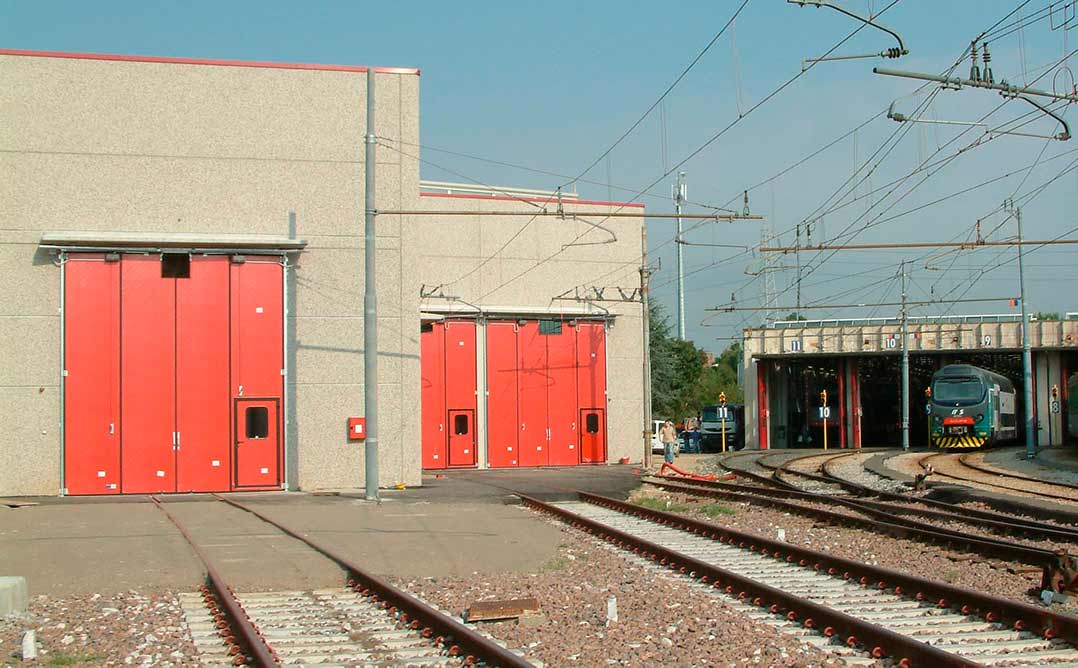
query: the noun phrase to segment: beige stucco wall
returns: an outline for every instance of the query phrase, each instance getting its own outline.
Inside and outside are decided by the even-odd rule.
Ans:
[[[363,481],[362,446],[345,440],[345,417],[362,414],[362,294],[365,73],[351,72],[0,56],[0,281],[5,287],[0,303],[0,409],[6,428],[0,431],[0,494],[56,494],[60,488],[60,271],[38,244],[42,231],[53,230],[286,234],[288,211],[296,211],[298,236],[309,241],[308,251],[297,257],[289,290],[292,376],[288,379],[290,447],[297,449],[298,469],[289,476],[303,488],[358,487]],[[419,404],[418,315],[400,274],[404,261],[399,217],[383,216],[379,225],[381,484],[419,483],[419,444],[411,434],[415,418],[400,408]],[[377,134],[418,142],[418,75],[381,73],[377,75]],[[418,162],[388,149],[378,149],[378,199],[380,208],[406,208],[418,200]]]
[[[409,293],[418,296],[421,285],[442,285],[442,294],[459,298],[458,306],[541,314],[561,307],[574,314],[585,304],[571,301],[553,301],[554,297],[577,286],[621,286],[630,290],[639,285],[643,212],[640,208],[564,203],[565,217],[531,217],[540,208],[533,204],[499,199],[422,196],[419,204],[426,211],[508,211],[529,214],[524,216],[438,215],[411,216],[407,222],[404,243],[415,249],[419,259],[413,271],[405,274]],[[605,307],[614,317],[607,331],[608,461],[615,462],[623,456],[637,463],[643,458],[643,345],[640,303],[604,302],[591,310],[598,315]],[[453,304],[445,299],[416,300],[417,308],[435,312]],[[602,214],[615,211],[637,213],[641,216],[604,219]],[[596,222],[611,231],[614,235],[595,229]],[[557,204],[546,204],[546,210],[555,211]],[[564,246],[573,242],[584,245]]]
[[[286,424],[290,486],[305,489],[348,489],[363,486],[363,444],[346,440],[345,418],[364,413],[362,340],[365,73],[0,55],[0,258],[0,344],[0,413],[7,427],[0,431],[0,495],[57,494],[61,487],[61,270],[39,243],[44,231],[99,231],[287,234],[289,211],[296,212],[297,236],[309,242],[306,251],[291,258],[288,283]],[[579,219],[568,218],[399,216],[382,214],[378,220],[380,484],[420,484],[420,308],[445,302],[420,301],[420,284],[448,284],[445,292],[485,307],[514,307],[524,312],[578,303],[550,301],[555,295],[578,285],[637,286],[642,216],[602,221],[618,237],[615,243],[561,248],[570,241],[595,242],[612,238]],[[377,206],[380,210],[538,210],[522,202],[421,197],[415,145],[419,145],[419,76],[407,73],[378,73],[376,135],[397,141],[378,147]],[[615,317],[608,333],[608,459],[642,459],[642,351],[640,304],[606,304]],[[566,209],[596,223],[611,206],[567,204]],[[464,280],[457,280],[491,254],[494,258]],[[526,228],[503,250],[501,246],[522,227]]]

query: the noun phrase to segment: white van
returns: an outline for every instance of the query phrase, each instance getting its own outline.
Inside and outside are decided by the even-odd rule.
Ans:
[[[664,454],[664,446],[660,437],[660,431],[665,423],[665,420],[654,420],[651,438],[652,452],[654,454]],[[679,454],[680,446],[680,434],[679,439],[675,442],[674,453],[675,455]]]

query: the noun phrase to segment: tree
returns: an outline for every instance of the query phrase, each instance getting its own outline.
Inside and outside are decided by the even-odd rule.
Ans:
[[[1034,314],[1033,319],[1035,320],[1056,321],[1060,320],[1060,314],[1057,312],[1038,312]]]
[[[689,341],[682,341],[671,337],[671,329],[664,308],[656,302],[652,302],[650,336],[652,392],[652,409],[655,416],[677,420],[699,413],[703,406],[718,403],[719,394],[725,392],[728,402],[735,403],[742,401],[742,394],[737,382],[741,353],[740,344],[735,342],[724,351],[713,366],[707,366],[707,353]]]
[[[805,321],[808,319],[799,313],[795,312],[791,312],[786,316],[784,320],[789,321]]]

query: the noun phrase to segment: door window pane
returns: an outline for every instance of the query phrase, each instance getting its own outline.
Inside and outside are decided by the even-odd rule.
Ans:
[[[469,433],[468,420],[468,416],[465,414],[458,414],[454,416],[454,435],[465,435]]]
[[[562,332],[562,322],[559,320],[539,320],[538,324],[539,326],[539,334],[544,335],[560,335]]]
[[[586,433],[591,434],[597,434],[599,431],[599,415],[596,413],[588,413],[586,416]]]
[[[268,437],[268,407],[248,407],[245,412],[246,436],[249,439],[259,439]]]

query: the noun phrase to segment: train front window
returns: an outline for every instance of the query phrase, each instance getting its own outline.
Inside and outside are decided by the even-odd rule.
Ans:
[[[985,390],[984,386],[978,378],[949,378],[937,379],[933,388],[932,398],[938,403],[972,404],[980,402],[983,398]]]
[[[702,421],[713,422],[719,421],[718,412],[718,406],[709,406],[702,409]]]

